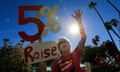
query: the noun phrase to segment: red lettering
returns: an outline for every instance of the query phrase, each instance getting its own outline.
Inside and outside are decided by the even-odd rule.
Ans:
[[[33,48],[29,46],[30,47],[25,48],[24,52],[25,58],[25,63],[28,63],[28,58],[30,58],[32,62],[33,60],[34,62],[34,60],[31,54],[29,53],[31,52]]]
[[[25,63],[29,63],[29,61],[33,62],[37,60],[41,59],[41,60],[50,58],[51,55],[51,57],[57,55],[57,48],[55,46],[51,48],[44,49],[39,51],[34,51],[32,47],[30,46],[29,46],[25,48],[24,51],[25,59]]]
[[[39,55],[40,57],[39,52],[35,52],[33,57],[36,59],[39,59]]]
[[[20,32],[19,33],[19,34],[23,39],[24,40],[33,42],[34,41],[40,38],[43,30],[44,29],[44,25],[42,21],[36,18],[30,17],[25,18],[24,15],[24,11],[27,10],[36,10],[37,11],[41,9],[43,7],[41,6],[20,6],[19,9],[19,24],[22,25],[28,24],[32,22],[33,23],[37,25],[38,31],[36,34],[31,36],[25,33],[24,31]]]
[[[44,52],[44,56],[45,54],[44,58],[48,58],[50,55],[50,49],[45,49]]]
[[[53,56],[57,55],[57,51],[56,53],[57,48],[55,47],[56,46],[52,47],[52,54]]]

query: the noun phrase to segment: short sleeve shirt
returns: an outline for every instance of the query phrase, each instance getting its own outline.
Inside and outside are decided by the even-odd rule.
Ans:
[[[52,67],[52,72],[82,72],[80,66],[80,54],[75,51],[71,53],[66,56],[62,56],[55,60],[55,61]]]

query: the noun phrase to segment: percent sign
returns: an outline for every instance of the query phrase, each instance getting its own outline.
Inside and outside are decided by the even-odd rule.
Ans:
[[[53,9],[49,8],[51,7],[46,6],[42,7],[39,11],[38,10],[36,14],[38,19],[40,19],[39,15],[40,17],[40,14],[44,16],[47,16],[48,17],[48,21],[47,21],[43,31],[42,34],[42,36],[46,36],[48,34],[48,30],[50,30],[55,33],[59,32],[59,31],[61,28],[61,26],[59,22],[53,21],[56,15],[56,13],[58,9],[58,5],[55,5]]]

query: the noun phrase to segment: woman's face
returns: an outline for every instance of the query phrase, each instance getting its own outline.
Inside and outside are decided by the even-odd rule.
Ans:
[[[70,52],[70,46],[68,42],[69,41],[67,41],[63,39],[63,40],[60,41],[59,49],[62,53],[62,55],[67,54],[71,53]]]

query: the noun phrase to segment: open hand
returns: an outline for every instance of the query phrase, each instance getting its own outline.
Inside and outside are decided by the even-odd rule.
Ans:
[[[76,10],[75,11],[75,15],[72,15],[73,17],[74,18],[79,22],[81,23],[82,16],[82,12],[78,9]]]

